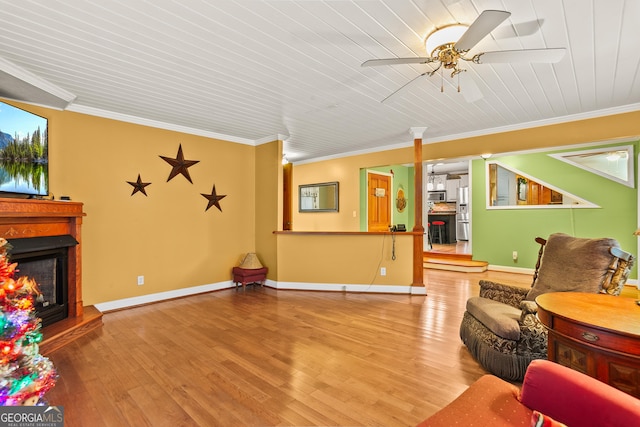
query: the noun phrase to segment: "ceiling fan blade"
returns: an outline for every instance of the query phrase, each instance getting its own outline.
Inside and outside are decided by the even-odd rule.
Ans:
[[[466,102],[471,103],[479,100],[483,98],[484,96],[476,82],[471,75],[468,75],[468,73],[463,73],[459,75],[460,77],[459,88]]]
[[[566,52],[566,48],[553,48],[549,49],[540,49],[518,50],[500,51],[486,52],[475,55],[472,60],[473,62],[478,64],[493,63],[510,63],[519,62],[542,63],[552,63],[559,62],[564,56]]]
[[[479,16],[469,27],[466,31],[455,44],[455,49],[459,52],[465,52],[471,49],[501,23],[509,17],[511,13],[506,11],[490,10],[484,10]]]
[[[417,81],[422,77],[428,74],[430,72],[426,72],[419,75],[402,86],[393,92],[381,101],[381,103],[385,103],[391,98],[395,95],[407,88],[413,83]]]
[[[408,64],[425,64],[430,63],[436,61],[436,59],[429,57],[414,57],[412,58],[398,58],[380,59],[376,59],[368,60],[361,64],[362,67],[375,66],[387,65]]]
[[[526,21],[511,25],[505,25],[493,31],[492,34],[495,39],[506,39],[510,38],[530,36],[539,32],[544,24],[544,19],[538,19],[536,20]]]

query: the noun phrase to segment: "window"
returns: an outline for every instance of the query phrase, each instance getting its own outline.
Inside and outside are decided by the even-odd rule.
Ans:
[[[487,162],[488,189],[487,204],[489,208],[506,209],[518,208],[581,207],[598,207],[587,201],[517,170],[508,167],[496,161]]]
[[[626,146],[616,146],[587,150],[569,152],[557,154],[549,154],[554,158],[620,183],[634,189],[634,165],[633,146],[628,145]]]

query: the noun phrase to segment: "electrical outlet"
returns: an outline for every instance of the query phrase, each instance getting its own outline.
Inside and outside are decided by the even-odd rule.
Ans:
[[[382,276],[386,276],[386,269],[385,267],[381,267],[380,271],[380,275]]]
[[[513,251],[512,255],[513,259],[513,260],[517,260],[518,258],[518,253],[517,251]]]
[[[137,283],[140,287],[140,285],[144,285],[144,277],[145,276],[141,275],[137,277]]]

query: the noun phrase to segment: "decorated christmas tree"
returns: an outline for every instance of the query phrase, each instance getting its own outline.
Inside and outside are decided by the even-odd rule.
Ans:
[[[13,278],[17,270],[17,263],[10,263],[7,252],[8,246],[6,239],[0,238],[0,405],[7,406],[30,405],[45,405],[44,394],[54,386],[57,376],[54,366],[49,359],[39,354],[38,343],[42,341],[41,321],[35,314],[34,297],[40,294],[36,282],[28,277]]]

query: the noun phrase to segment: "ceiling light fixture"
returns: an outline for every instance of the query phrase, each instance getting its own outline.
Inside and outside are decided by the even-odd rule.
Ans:
[[[610,161],[616,161],[620,159],[620,156],[621,158],[620,152],[614,151],[615,152],[610,152],[606,157],[607,160]]]
[[[520,62],[555,63],[561,60],[567,49],[560,48],[526,49],[503,51],[481,51],[470,57],[467,56],[471,50],[503,22],[511,16],[510,12],[498,10],[484,10],[470,25],[458,24],[449,25],[435,30],[426,37],[425,43],[426,53],[430,56],[419,57],[373,59],[365,61],[361,66],[372,66],[406,64],[433,64],[436,68],[419,75],[382,100],[383,103],[391,96],[412,82],[426,75],[430,77],[440,70],[442,78],[441,92],[444,92],[444,69],[450,70],[453,77],[467,70],[458,67],[460,60],[478,64],[505,63]],[[468,98],[472,102],[482,97],[476,94]],[[458,79],[458,92],[460,92],[460,83]]]
[[[492,155],[491,153],[483,153],[485,154],[481,154],[480,157],[485,160],[489,159]]]
[[[434,71],[427,73],[431,76],[442,67],[452,70],[451,77],[467,70],[458,68],[458,61],[461,59],[467,59],[461,56],[467,51],[458,51],[455,47],[456,43],[468,29],[468,26],[460,24],[454,24],[438,29],[433,32],[426,38],[425,45],[426,51],[430,54],[431,58],[436,58],[439,63],[438,67]],[[443,86],[440,91],[444,91]]]
[[[442,67],[451,70],[451,78],[466,70],[457,67],[460,59],[467,59],[462,56],[467,51],[458,51],[455,47],[456,42],[463,36],[468,29],[468,25],[454,24],[436,30],[429,35],[425,41],[426,52],[430,54],[431,58],[435,58],[439,63],[438,67],[434,70],[427,73],[431,76]],[[444,76],[441,82],[441,92],[444,92]],[[457,91],[460,92],[460,83],[458,78],[458,84]]]
[[[460,24],[454,24],[437,29],[427,36],[425,43],[426,51],[432,57],[437,57],[439,52],[448,49],[452,49],[454,45],[467,30],[468,26]]]

